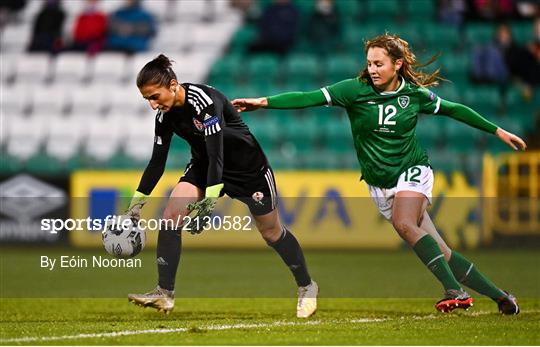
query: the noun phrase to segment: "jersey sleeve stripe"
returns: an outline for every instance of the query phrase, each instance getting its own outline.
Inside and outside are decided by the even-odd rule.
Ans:
[[[192,98],[192,99],[197,101],[197,102],[203,106],[203,108],[208,106],[208,104],[205,100],[205,99],[200,96],[200,95],[195,92],[190,90],[189,92],[188,90],[188,97]]]
[[[436,107],[433,113],[436,114],[438,113],[440,107],[441,99],[440,97],[437,97]]]
[[[188,102],[194,106],[197,112],[197,114],[200,114],[203,108],[203,107],[196,99],[192,97],[188,94]]]
[[[193,91],[200,95],[206,102],[209,105],[213,103],[212,99],[201,89],[195,86],[191,85],[190,88]]]
[[[330,95],[327,89],[328,88],[321,88],[321,90],[323,93],[326,99],[327,103],[328,106],[332,106],[332,100]]]

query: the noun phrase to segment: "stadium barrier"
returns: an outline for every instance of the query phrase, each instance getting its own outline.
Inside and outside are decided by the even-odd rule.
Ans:
[[[540,235],[540,205],[538,201],[540,194],[540,150],[520,153],[501,154],[495,157],[486,154],[483,159],[483,193],[485,197],[483,207],[483,214],[484,218],[483,229],[485,243],[491,243],[497,236],[508,237],[532,237],[538,239]]]
[[[403,243],[391,226],[378,212],[368,192],[366,184],[359,182],[359,173],[355,171],[295,172],[276,172],[280,212],[282,220],[298,238],[306,249],[396,249],[403,247]],[[479,190],[468,184],[462,172],[455,172],[450,178],[436,172],[433,203],[430,210],[433,220],[450,245],[459,248],[474,248],[484,243],[478,221],[474,219],[479,203]],[[71,217],[76,219],[93,218],[104,218],[110,214],[121,214],[125,209],[140,179],[141,172],[109,171],[78,171],[71,176]],[[185,233],[184,246],[190,248],[267,248],[252,222],[249,231],[229,230],[209,231],[197,236]],[[143,210],[142,219],[159,219],[171,190],[178,180],[178,174],[166,173],[154,190],[150,201]],[[221,199],[216,208],[215,216],[249,216],[247,208],[237,200]],[[70,242],[77,247],[101,247],[100,232],[70,232]],[[157,237],[157,232],[147,232],[147,246],[154,247]]]

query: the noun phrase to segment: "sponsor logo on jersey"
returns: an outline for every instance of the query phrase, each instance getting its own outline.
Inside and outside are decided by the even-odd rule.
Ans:
[[[264,198],[264,194],[261,192],[256,192],[252,195],[252,199],[257,203],[261,205],[263,205],[262,200]]]
[[[374,101],[369,101],[366,103],[371,104],[376,104],[376,102]]]
[[[409,104],[410,100],[409,96],[399,96],[398,99],[398,104],[399,104],[401,108],[406,108]]]
[[[218,123],[219,121],[217,117],[216,116],[212,117],[211,117],[208,115],[207,114],[208,118],[206,116],[203,123],[205,128],[207,128]]]
[[[205,127],[202,123],[195,118],[193,118],[193,122],[198,131],[203,131]]]
[[[206,121],[210,119],[212,117],[207,113],[206,112],[204,119],[204,121]]]

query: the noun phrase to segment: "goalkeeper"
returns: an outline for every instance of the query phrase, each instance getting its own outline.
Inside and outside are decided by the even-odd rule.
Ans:
[[[292,233],[281,224],[276,206],[277,200],[274,176],[266,157],[258,143],[227,98],[217,90],[205,85],[178,82],[169,59],[161,54],[142,68],[137,77],[137,85],[143,97],[148,100],[152,109],[158,110],[155,122],[155,138],[152,156],[143,174],[127,213],[132,218],[140,219],[140,210],[163,174],[173,133],[187,141],[191,148],[192,157],[177,185],[173,189],[163,215],[163,219],[177,221],[188,215],[197,219],[183,229],[195,233],[201,232],[204,226],[204,218],[211,215],[217,199],[224,194],[238,199],[247,205],[264,240],[276,251],[291,270],[298,286],[297,317],[306,319],[315,312],[317,304],[318,285],[310,278],[301,247]],[[174,285],[181,252],[181,230],[168,230],[162,224],[158,237],[157,250],[158,286],[147,294],[129,294],[129,300],[141,306],[152,307],[167,313],[174,308]]]
[[[458,252],[451,250],[439,234],[426,211],[427,205],[431,203],[431,195],[433,184],[433,174],[426,152],[420,146],[414,133],[419,113],[448,116],[476,128],[493,134],[514,149],[525,149],[526,145],[523,140],[488,121],[466,106],[443,100],[425,87],[437,84],[438,72],[426,74],[416,70],[419,65],[407,42],[397,36],[385,34],[366,42],[367,65],[358,77],[342,81],[330,86],[310,92],[292,92],[265,98],[240,99],[231,101],[239,111],[249,111],[264,107],[272,109],[288,109],[327,105],[345,107],[350,120],[354,142],[363,177],[381,214],[392,223],[395,230],[413,249],[419,258],[441,283],[445,290],[444,296],[435,306],[438,311],[449,312],[456,308],[468,309],[474,301],[462,288],[463,284],[494,300],[503,314],[519,314],[519,308],[515,297],[499,288],[479,271],[475,265]]]

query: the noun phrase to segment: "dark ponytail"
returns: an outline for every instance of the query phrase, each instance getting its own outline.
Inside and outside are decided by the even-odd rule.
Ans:
[[[146,64],[140,71],[137,76],[136,84],[138,88],[148,85],[155,85],[168,87],[172,79],[177,79],[176,75],[172,69],[172,62],[166,55],[161,54],[154,59]]]

